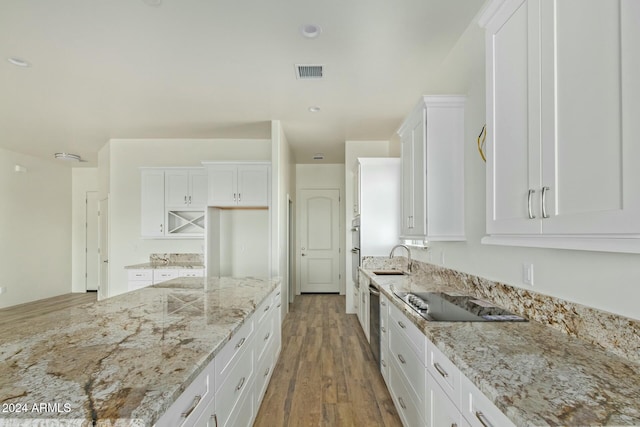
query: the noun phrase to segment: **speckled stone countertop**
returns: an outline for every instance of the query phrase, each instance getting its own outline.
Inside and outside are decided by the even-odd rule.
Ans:
[[[165,263],[161,262],[147,262],[143,263],[125,266],[124,269],[201,269],[205,268],[204,264],[200,263],[186,262],[169,262]]]
[[[20,325],[0,325],[0,425],[59,425],[55,424],[28,424],[28,419],[48,419],[77,422],[62,425],[89,425],[86,420],[138,420],[124,425],[152,426],[189,384],[215,356],[243,323],[279,283],[279,279],[239,278],[179,278],[98,302],[42,315]],[[50,404],[49,409],[39,413],[33,405]]]
[[[419,316],[393,294],[393,289],[410,292],[415,291],[460,291],[444,285],[425,282],[422,276],[379,276],[364,270],[373,283],[422,330],[429,339],[509,418],[518,426],[582,426],[623,425],[640,426],[640,364],[599,348],[588,342],[568,335],[536,321],[511,323],[493,322],[429,322]]]

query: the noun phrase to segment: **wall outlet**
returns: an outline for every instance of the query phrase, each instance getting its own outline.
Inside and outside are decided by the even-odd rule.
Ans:
[[[7,288],[5,287],[0,287],[0,294],[4,294],[7,290]]]
[[[534,267],[532,263],[523,263],[522,267],[523,281],[524,284],[532,286],[534,285]]]

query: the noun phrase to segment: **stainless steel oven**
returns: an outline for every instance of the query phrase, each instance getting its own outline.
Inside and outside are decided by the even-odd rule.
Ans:
[[[361,265],[360,246],[360,216],[354,218],[352,222],[352,226],[351,230],[352,234],[352,278],[357,287],[358,283],[358,269]]]

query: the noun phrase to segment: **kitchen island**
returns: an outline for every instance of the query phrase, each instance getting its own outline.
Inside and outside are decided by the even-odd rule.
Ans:
[[[0,425],[30,426],[29,420],[66,420],[61,425],[84,425],[93,420],[108,421],[116,425],[152,426],[189,385],[214,358],[235,333],[279,284],[278,278],[179,278],[101,301],[43,315],[22,324],[0,326]],[[127,424],[115,424],[117,420]]]
[[[538,322],[444,322],[428,321],[394,295],[395,290],[407,292],[449,292],[453,294],[469,293],[450,284],[426,279],[424,275],[376,275],[370,270],[361,270],[382,295],[421,331],[431,343],[451,361],[462,374],[517,426],[536,426],[559,425],[565,426],[640,425],[640,365],[578,338],[567,335]]]

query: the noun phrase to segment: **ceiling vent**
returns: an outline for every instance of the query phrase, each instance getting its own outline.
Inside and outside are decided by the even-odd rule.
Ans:
[[[295,69],[296,67],[296,75],[297,79],[322,79],[324,75],[323,65],[311,64],[296,64]]]
[[[324,158],[324,154],[322,153],[315,153],[312,158],[317,161],[319,160],[323,160]]]

